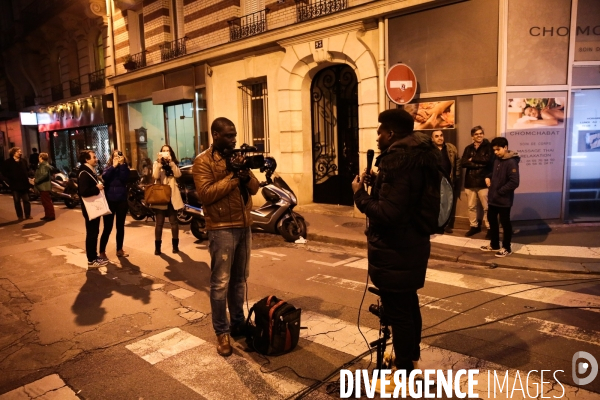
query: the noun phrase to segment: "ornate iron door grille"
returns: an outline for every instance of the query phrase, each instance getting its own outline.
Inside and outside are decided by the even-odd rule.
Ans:
[[[337,65],[320,71],[313,80],[311,90],[311,101],[313,148],[313,201],[322,203],[352,205],[353,199],[350,182],[358,172],[358,108],[357,79],[353,69],[346,65]]]

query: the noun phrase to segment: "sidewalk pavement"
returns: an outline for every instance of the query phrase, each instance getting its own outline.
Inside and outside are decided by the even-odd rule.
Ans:
[[[481,246],[489,244],[489,240],[484,240],[485,230],[469,238],[464,236],[468,228],[468,222],[457,220],[453,234],[431,235],[431,258],[439,260],[489,266],[489,268],[508,268],[552,272],[591,274],[600,274],[600,223],[565,224],[541,221],[537,222],[517,222],[513,223],[512,255],[502,258],[495,257],[494,252],[485,252],[480,250]],[[355,211],[351,206],[326,205],[313,203],[294,208],[306,219],[308,230],[308,240],[362,248],[367,248],[365,232],[366,220],[363,214],[360,218],[354,217]]]

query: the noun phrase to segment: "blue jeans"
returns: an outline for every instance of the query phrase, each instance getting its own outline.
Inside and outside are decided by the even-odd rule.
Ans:
[[[249,263],[251,248],[251,228],[228,228],[230,229],[213,230],[208,232],[209,244],[209,250],[211,257],[211,286],[210,297],[213,327],[217,335],[230,332],[230,324],[227,318],[227,307],[229,310],[231,325],[235,326],[245,322],[243,306],[245,297],[246,281],[249,275]]]

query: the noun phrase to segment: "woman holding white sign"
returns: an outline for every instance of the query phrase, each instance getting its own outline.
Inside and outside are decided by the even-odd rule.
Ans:
[[[91,198],[101,195],[104,189],[102,182],[97,178],[96,171],[98,160],[94,151],[88,150],[84,150],[79,153],[80,171],[78,177],[78,192],[83,201],[82,208],[82,212],[85,220],[86,234],[86,253],[89,268],[98,268],[108,263],[108,260],[99,258],[97,251],[97,245],[99,232],[100,220],[99,216],[94,216],[99,210],[88,210]],[[95,212],[90,220],[91,211]]]

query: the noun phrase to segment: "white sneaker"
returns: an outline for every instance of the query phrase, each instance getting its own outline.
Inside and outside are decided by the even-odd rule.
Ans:
[[[497,257],[504,257],[508,256],[512,254],[512,251],[507,250],[503,248],[502,248],[494,255]]]

